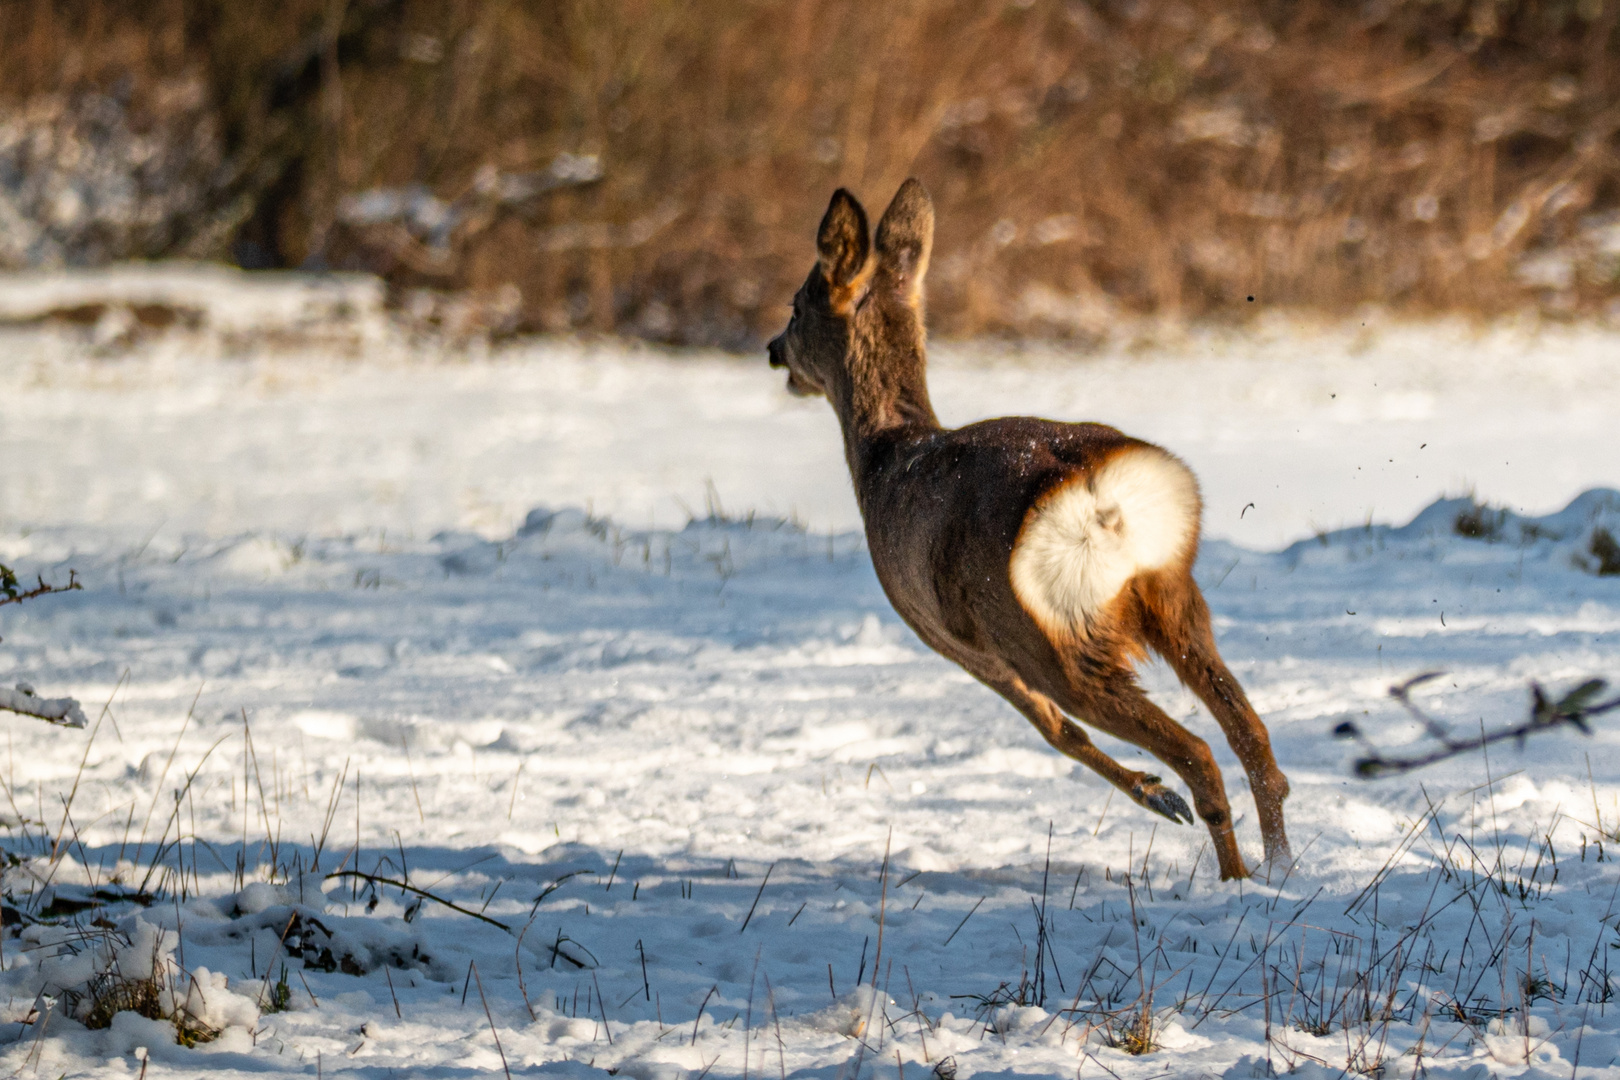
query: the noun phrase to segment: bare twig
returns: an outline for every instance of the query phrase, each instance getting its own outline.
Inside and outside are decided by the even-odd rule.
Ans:
[[[404,882],[356,870],[339,870],[327,875],[325,881],[337,878],[352,878],[366,881],[374,885],[381,885],[397,888],[433,901],[457,912],[487,923],[510,933],[511,927],[504,923],[464,907],[430,892]]]
[[[70,591],[80,591],[82,587],[73,570],[69,570],[69,581],[67,585],[61,586],[46,583],[41,576],[36,576],[37,586],[25,591],[21,589],[18,579],[13,571],[4,564],[0,564],[0,606],[24,602],[41,596]]]

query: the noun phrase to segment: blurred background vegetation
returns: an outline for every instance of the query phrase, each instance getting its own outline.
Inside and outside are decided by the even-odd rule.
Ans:
[[[1096,336],[1128,317],[1237,319],[1279,305],[1341,314],[1372,302],[1402,313],[1540,311],[1551,316],[1620,318],[1620,0],[459,0],[0,0],[0,266],[43,267],[162,257],[215,258],[248,267],[359,269],[381,274],[400,310],[428,323],[454,317],[497,333],[594,329],[680,342],[749,346],[775,330],[812,257],[812,232],[833,187],[848,185],[877,212],[907,174],[923,178],[940,207],[929,316],[937,333]]]

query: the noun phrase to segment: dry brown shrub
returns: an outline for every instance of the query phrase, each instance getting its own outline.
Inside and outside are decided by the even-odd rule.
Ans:
[[[211,87],[230,164],[198,225],[233,237],[235,256],[250,264],[362,266],[384,272],[400,289],[457,290],[481,297],[510,329],[593,327],[675,340],[743,344],[773,330],[810,259],[810,235],[832,187],[848,185],[877,210],[907,174],[922,176],[940,204],[931,318],[940,332],[1098,334],[1124,314],[1230,318],[1276,304],[1344,312],[1369,301],[1408,311],[1600,310],[1616,297],[1620,252],[1590,250],[1598,213],[1620,209],[1620,84],[1615,75],[1620,0],[1389,0],[1283,3],[1266,0],[898,0],[890,5],[846,0],[467,0],[284,0],[280,4],[0,0],[10,97],[135,76],[136,88],[190,70]],[[442,201],[465,200],[492,176],[535,172],[564,153],[599,155],[602,181],[468,214],[435,246],[404,230],[353,229],[335,221],[344,194],[420,183]]]

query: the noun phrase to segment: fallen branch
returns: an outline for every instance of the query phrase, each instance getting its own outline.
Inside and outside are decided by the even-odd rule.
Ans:
[[[79,703],[73,698],[44,698],[37,695],[32,686],[26,683],[17,683],[14,689],[0,688],[0,709],[39,719],[65,727],[82,729],[87,726],[87,719]]]
[[[489,924],[509,933],[513,933],[512,928],[507,924],[462,906],[428,891],[401,881],[355,870],[340,870],[326,875],[325,880],[340,878],[356,878],[373,884],[400,889],[444,906],[456,912]],[[560,958],[580,969],[587,968],[587,963],[562,950],[561,945],[565,942],[576,945],[591,958],[593,964],[597,959],[583,946],[561,935],[559,930],[558,940],[550,948],[553,964]],[[518,934],[520,944],[522,935]]]
[[[1419,709],[1409,696],[1413,688],[1441,676],[1441,671],[1423,673],[1389,689],[1389,693],[1424,727],[1426,734],[1440,744],[1438,749],[1411,757],[1387,756],[1366,738],[1352,721],[1341,722],[1334,730],[1335,737],[1356,740],[1366,752],[1354,765],[1355,774],[1363,780],[1401,774],[1505,740],[1516,740],[1521,748],[1529,735],[1568,725],[1590,735],[1589,720],[1620,708],[1620,696],[1601,702],[1597,700],[1608,687],[1603,679],[1589,679],[1556,700],[1550,699],[1540,683],[1531,682],[1532,703],[1529,717],[1522,723],[1487,733],[1482,728],[1479,735],[1461,739],[1453,737],[1448,728]]]
[[[20,682],[11,690],[0,688],[0,709],[39,719],[62,726],[81,729],[87,726],[87,720],[79,703],[73,698],[41,698],[28,683]],[[20,586],[18,577],[10,567],[0,563],[0,606],[19,603],[46,595],[82,589],[74,571],[70,570],[68,584],[61,586],[47,583],[39,576],[36,587],[25,590]]]
[[[357,878],[374,884],[397,888],[433,901],[457,912],[487,923],[510,933],[512,928],[506,924],[407,883],[355,870],[340,870],[327,875],[325,880],[331,880],[335,878]]]

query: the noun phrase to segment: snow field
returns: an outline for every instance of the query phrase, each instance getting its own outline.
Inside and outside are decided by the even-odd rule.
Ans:
[[[451,527],[495,539],[510,535],[535,505],[578,506],[635,528],[678,527],[717,495],[726,509],[800,520],[818,531],[859,531],[835,418],[823,401],[790,398],[764,359],[560,341],[517,347],[486,357],[443,353],[369,328],[359,339],[379,342],[358,352],[297,344],[278,323],[256,336],[243,329],[302,295],[290,286],[214,317],[225,329],[213,334],[169,333],[117,357],[97,356],[93,334],[0,330],[0,462],[0,520],[17,525],[97,525],[173,540],[253,531],[323,536],[378,532],[422,538]],[[1324,328],[1281,318],[1246,332],[1198,328],[1080,356],[1057,347],[945,344],[933,348],[931,381],[936,407],[948,425],[1009,413],[1100,420],[1163,445],[1192,465],[1204,493],[1206,535],[1269,551],[1324,529],[1407,520],[1438,496],[1470,492],[1523,513],[1548,514],[1588,488],[1614,485],[1613,417],[1620,411],[1620,334],[1585,326],[1390,324],[1369,316]],[[222,284],[208,279],[195,291],[212,296]]]
[[[1440,503],[1405,528],[1351,528],[1264,553],[1212,539],[1198,564],[1224,654],[1266,719],[1294,792],[1287,806],[1298,866],[1272,883],[1216,883],[1203,832],[1148,815],[1048,748],[1007,705],[916,642],[887,608],[856,533],[735,510],[788,474],[833,505],[829,473],[795,455],[838,453],[821,415],[779,403],[776,377],[755,369],[608,356],[457,365],[238,363],[143,355],[111,364],[45,363],[54,339],[27,339],[11,361],[38,375],[6,403],[0,561],[50,578],[75,568],[87,590],[1,611],[0,678],[82,700],[92,731],[9,721],[4,804],[22,863],[5,871],[6,904],[59,919],[5,938],[0,1069],[44,1075],[416,1075],[621,1073],[643,1080],[728,1076],[1267,1075],[1561,1076],[1620,1074],[1620,1018],[1607,1018],[1619,902],[1620,762],[1613,730],[1555,736],[1370,784],[1348,778],[1354,748],[1327,734],[1349,718],[1386,749],[1422,742],[1386,687],[1425,669],[1447,671],[1418,700],[1459,732],[1523,717],[1530,678],[1557,688],[1617,670],[1620,578],[1593,573],[1596,531],[1620,532],[1620,496],[1595,492],[1548,519],[1489,516],[1481,537],[1456,532],[1471,503]],[[217,1040],[176,1047],[171,1028],[121,1013],[108,1029],[85,1030],[72,999],[117,954],[151,953]],[[1523,431],[1588,430],[1553,409],[1565,393],[1482,386],[1440,388],[1425,433],[1465,446],[1480,416],[1521,415]],[[730,509],[661,529],[598,514],[621,504],[652,516],[692,463],[737,459],[735,475],[710,474]],[[1246,855],[1260,851],[1242,771],[1193,698],[1158,665],[1143,674],[1158,701],[1210,741],[1228,781]],[[546,445],[549,418],[593,435],[521,484],[500,388],[545,407],[526,452]],[[1192,386],[1190,361],[1105,360],[1102,379],[1152,378],[1170,414],[1234,392],[1224,377]],[[985,411],[1002,400],[1053,401],[1051,367],[983,371]],[[1312,427],[1320,455],[1350,454],[1381,421],[1330,423],[1332,403]],[[1557,444],[1541,453],[1546,511],[1587,483]],[[619,489],[594,505],[568,487],[617,470]],[[399,517],[362,491],[397,468]],[[1213,492],[1229,480],[1167,434],[1145,430],[1185,454]],[[143,469],[165,479],[133,500],[115,497]],[[1126,1052],[1145,1008],[1157,1050]],[[506,489],[463,511],[470,478]],[[1259,429],[1271,415],[1261,403],[1222,422]],[[287,1009],[263,1010],[285,964]],[[1595,362],[1585,409],[1608,399]],[[1460,415],[1440,408],[1452,391],[1474,395]],[[1342,477],[1322,498],[1350,507]],[[1575,455],[1601,473],[1612,457]]]

